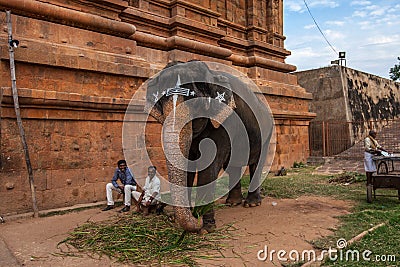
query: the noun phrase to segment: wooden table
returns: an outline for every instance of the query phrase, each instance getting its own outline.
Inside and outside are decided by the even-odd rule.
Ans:
[[[389,156],[374,156],[373,159],[375,162],[377,167],[377,171],[372,177],[372,181],[367,181],[367,202],[372,203],[372,192],[375,200],[377,195],[376,193],[376,189],[394,189],[398,191],[398,195],[396,197],[400,198],[400,169],[398,166],[396,170],[396,162],[399,161],[400,163],[400,154],[393,154]]]

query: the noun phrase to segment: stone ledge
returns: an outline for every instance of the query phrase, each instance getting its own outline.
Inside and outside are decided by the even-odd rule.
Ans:
[[[127,7],[129,8],[125,9],[121,15],[122,19],[126,22],[131,23],[138,23],[138,25],[153,25],[157,26],[166,27],[168,26],[169,17],[166,17],[160,16],[145,10],[136,8],[134,7]]]
[[[0,0],[0,9],[11,9],[16,14],[30,17],[34,17],[61,24],[65,24],[76,27],[119,36],[131,36],[136,30],[135,26],[130,24],[87,13],[47,3],[30,0]]]
[[[192,33],[195,33],[194,36],[201,34],[204,36],[208,36],[210,38],[214,38],[215,40],[216,41],[225,36],[225,32],[217,27],[198,22],[199,21],[192,20],[188,18],[179,16],[175,16],[169,19],[169,25],[167,26],[174,28],[174,30],[176,30],[180,28]]]
[[[186,1],[178,0],[174,0],[172,1],[171,1],[170,5],[172,9],[177,8],[177,7],[190,10],[199,14],[206,15],[212,17],[217,18],[221,16],[221,14],[217,12],[199,5]]]
[[[270,82],[274,85],[273,86],[267,85],[258,85],[261,91],[264,95],[270,95],[283,96],[287,97],[303,99],[312,100],[313,98],[311,93],[305,92],[303,88],[299,86],[285,84],[283,83]]]
[[[280,119],[288,119],[302,121],[309,121],[317,116],[315,115],[317,114],[310,112],[300,112],[292,111],[276,110],[272,110],[273,116],[273,117],[275,120]]]
[[[166,33],[170,32],[173,28],[173,31],[184,30],[191,34],[194,37],[200,34],[206,37],[213,37],[216,42],[221,38],[225,36],[225,32],[219,28],[215,25],[211,25],[197,21],[191,19],[180,15],[176,15],[171,17],[165,17],[154,15],[153,13],[141,10],[136,8],[131,7],[124,11],[123,15],[124,15],[123,19],[128,22],[136,24],[142,26],[142,27],[151,25],[155,27],[162,27]],[[168,37],[169,33],[164,36]]]
[[[76,93],[61,92],[32,89],[20,88],[18,90],[19,101],[21,105],[29,105],[40,106],[40,108],[45,108],[42,106],[54,106],[58,107],[81,108],[112,110],[123,112],[125,112],[130,103],[131,99],[120,98],[104,97],[84,95]],[[10,87],[1,87],[0,94],[2,100],[1,104],[13,104],[12,91]],[[131,105],[130,111],[136,113],[143,113],[144,107],[144,103],[139,103],[136,105]]]
[[[15,59],[16,61],[63,67],[67,68],[88,70],[92,71],[147,78],[150,77],[149,63],[140,58],[115,54],[111,53],[91,50],[72,46],[43,42],[37,40],[25,39],[21,39],[20,42],[24,46],[15,51]],[[0,48],[0,59],[8,60],[9,56],[7,46],[3,44]]]
[[[49,216],[53,214],[58,214],[76,211],[79,210],[93,208],[99,207],[107,204],[107,202],[105,201],[101,201],[99,202],[92,203],[78,204],[76,205],[63,208],[59,208],[39,211],[39,217],[42,217]],[[26,219],[33,218],[33,212],[29,212],[25,213],[13,214],[6,215],[3,217],[5,221],[6,224],[7,222],[8,221],[13,221]],[[116,201],[116,203],[123,203],[120,201]]]

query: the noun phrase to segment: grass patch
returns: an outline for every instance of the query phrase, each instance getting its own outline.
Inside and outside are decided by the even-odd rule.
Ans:
[[[209,234],[203,235],[193,234],[184,232],[175,225],[167,215],[152,216],[144,217],[140,215],[133,214],[125,216],[111,219],[107,221],[95,223],[91,222],[83,225],[71,232],[69,237],[59,243],[75,247],[79,252],[83,252],[89,255],[100,257],[104,254],[117,261],[129,264],[139,264],[150,265],[154,264],[165,265],[173,265],[196,266],[195,258],[209,258],[211,254],[218,258],[218,252],[223,246],[222,240],[230,236],[230,231],[234,229],[229,226]]]
[[[339,183],[333,182],[335,177],[339,180],[338,176],[330,175],[314,174],[315,167],[300,167],[288,170],[287,176],[275,176],[269,175],[262,185],[262,191],[267,195],[274,198],[297,198],[303,195],[323,196],[336,198],[340,199],[359,200],[363,199],[365,194],[365,184],[360,182],[365,181],[365,175],[350,173],[341,174],[340,176],[353,177],[353,183]]]

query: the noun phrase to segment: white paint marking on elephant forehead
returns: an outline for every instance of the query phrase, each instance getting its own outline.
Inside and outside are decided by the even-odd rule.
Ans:
[[[175,94],[171,97],[173,97],[173,123],[172,128],[174,132],[175,123],[176,107],[176,106],[178,95]]]
[[[180,88],[181,83],[180,79],[180,75],[178,73],[177,81],[175,87],[176,88]]]
[[[219,101],[219,103],[224,102],[222,101],[226,101],[224,97],[225,96],[225,92],[224,91],[221,95],[218,91],[217,93],[217,97],[215,99]]]
[[[155,97],[154,102],[157,102],[159,98],[158,97],[159,93],[157,90],[156,94],[154,93],[153,92],[154,99]]]

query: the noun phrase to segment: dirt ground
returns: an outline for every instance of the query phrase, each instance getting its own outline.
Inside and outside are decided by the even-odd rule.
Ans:
[[[295,250],[299,252],[312,249],[309,241],[331,234],[330,229],[337,227],[338,221],[336,216],[347,214],[352,203],[327,198],[315,197],[301,197],[297,199],[276,199],[268,198],[264,199],[262,205],[255,208],[232,207],[217,210],[216,215],[217,227],[232,223],[237,230],[233,232],[232,238],[226,241],[226,246],[222,251],[223,259],[219,253],[219,258],[198,261],[202,266],[280,266],[276,253],[272,255],[272,263],[269,254],[272,250],[284,250],[288,252]],[[10,221],[0,225],[0,238],[20,263],[16,265],[29,266],[127,266],[113,261],[105,257],[94,259],[84,255],[80,257],[62,257],[57,255],[60,251],[56,244],[67,237],[68,233],[77,226],[88,221],[101,221],[113,216],[120,216],[116,209],[104,213],[98,207],[87,210],[48,217]],[[266,256],[258,251],[265,251],[266,245],[268,249],[268,258],[264,261],[258,259],[257,253],[261,258]]]

